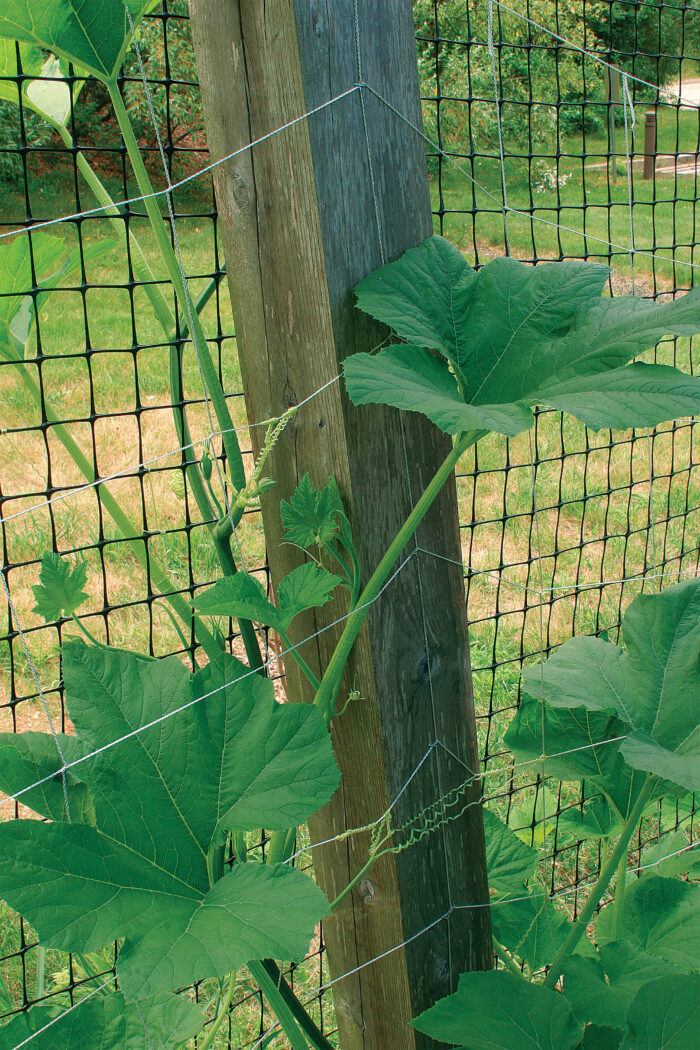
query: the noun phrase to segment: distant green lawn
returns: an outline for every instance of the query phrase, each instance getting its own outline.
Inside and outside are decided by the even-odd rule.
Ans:
[[[629,274],[630,228],[623,128],[616,128],[617,182],[612,182],[612,158],[608,164],[608,138],[602,134],[571,137],[562,141],[558,173],[561,184],[551,189],[542,179],[543,166],[555,171],[555,156],[529,162],[521,158],[507,157],[506,170],[509,208],[534,214],[509,214],[508,229],[511,251],[521,258],[556,259],[570,256],[608,261],[608,241],[618,246],[613,250],[615,267],[621,274]],[[700,219],[696,203],[698,181],[694,174],[674,176],[658,173],[655,180],[643,180],[640,166],[633,167],[634,224],[635,248],[640,252],[655,252],[655,258],[639,253],[635,258],[636,273],[648,278],[642,292],[655,290],[648,280],[655,272],[658,290],[691,287],[693,268],[683,264],[700,261],[695,245],[700,239]],[[504,251],[500,162],[495,157],[464,161],[442,163],[442,193],[445,210],[444,233],[472,253],[472,211],[477,210],[473,225],[477,246],[488,253]],[[658,152],[687,152],[695,154],[698,148],[698,112],[659,106]],[[638,158],[643,150],[644,108],[638,106],[634,144]],[[433,206],[438,207],[438,181],[434,174],[431,180]]]

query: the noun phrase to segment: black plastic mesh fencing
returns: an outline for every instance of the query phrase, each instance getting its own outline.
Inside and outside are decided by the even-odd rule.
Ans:
[[[0,80],[0,233],[70,214],[74,218],[43,231],[70,252],[75,265],[50,295],[40,296],[32,257],[22,291],[37,303],[36,339],[21,366],[0,357],[0,511],[4,573],[14,608],[0,602],[0,728],[4,731],[47,730],[42,694],[57,728],[67,728],[60,686],[59,647],[66,621],[47,627],[32,610],[41,554],[52,549],[87,564],[89,598],[80,615],[96,638],[159,654],[190,649],[193,639],[181,639],[126,534],[144,542],[150,570],[155,562],[184,597],[216,576],[215,561],[187,479],[175,415],[186,407],[198,458],[209,447],[207,417],[196,361],[168,343],[155,321],[128,241],[103,214],[81,215],[96,204],[83,170],[87,162],[118,202],[139,196],[107,97],[94,82],[84,86],[73,104],[66,142],[23,105],[19,89],[24,74],[18,52],[18,75]],[[453,0],[416,0],[414,7],[422,91],[435,229],[454,240],[477,265],[506,250],[526,262],[580,257],[611,264],[611,290],[661,297],[692,287],[696,262],[700,81],[694,82],[700,49],[700,11],[690,4],[642,3],[621,0],[513,0],[507,4]],[[623,611],[638,590],[697,572],[700,555],[700,459],[692,420],[641,433],[592,433],[576,422],[543,411],[531,436],[483,440],[458,476],[477,712],[487,794],[513,825],[547,848],[550,888],[574,905],[599,868],[598,849],[561,832],[561,815],[582,805],[571,788],[513,771],[501,741],[518,700],[520,669],[574,633],[616,632]],[[185,0],[172,0],[145,20],[139,37],[173,183],[207,163]],[[207,174],[176,190],[173,202],[193,295],[209,296],[202,316],[246,457],[250,452],[211,182]],[[0,1014],[8,1015],[46,996],[69,1005],[93,977],[80,961],[38,949],[34,933],[0,904]],[[121,85],[157,188],[163,177],[137,62],[130,52]],[[272,1022],[256,987],[243,987],[220,1046],[254,1045]],[[334,1031],[331,993],[319,991],[328,977],[320,941],[293,975],[325,1033]],[[663,801],[636,846],[643,866],[649,846],[680,826],[694,836],[694,806]],[[142,204],[124,205],[117,223],[138,240],[166,296],[173,301]],[[264,574],[264,543],[256,516],[250,514],[240,530],[249,568]],[[694,345],[679,339],[658,348],[658,359],[694,371]],[[113,516],[89,482],[104,477],[125,519]],[[99,973],[108,974],[114,957],[106,952]],[[42,690],[26,658],[21,626]],[[172,404],[173,374],[181,396]]]

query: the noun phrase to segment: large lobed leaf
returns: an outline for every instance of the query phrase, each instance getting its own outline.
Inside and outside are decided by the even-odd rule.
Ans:
[[[570,929],[570,923],[564,914],[558,910],[545,892],[537,892],[530,895],[491,903],[491,921],[495,940],[506,948],[511,954],[526,962],[533,971],[537,971],[549,963],[563,944]]]
[[[10,795],[24,785],[38,785],[21,794],[19,801],[37,814],[59,821],[67,819],[65,796],[67,792],[71,821],[79,823],[95,824],[95,816],[92,796],[87,786],[79,780],[71,770],[66,771],[65,793],[62,774],[54,772],[60,764],[59,745],[64,754],[75,742],[64,734],[57,734],[56,738],[49,734],[33,732],[0,734],[0,789]]]
[[[483,817],[486,846],[486,860],[490,887],[500,893],[521,894],[526,883],[534,874],[539,860],[538,851],[522,842],[514,832],[491,810],[484,808]]]
[[[590,710],[583,706],[556,707],[525,696],[503,740],[519,762],[530,762],[533,770],[545,769],[545,774],[564,780],[585,780],[588,787],[602,792],[615,808],[621,821],[625,819],[634,804],[645,781],[644,774],[631,768],[620,755],[620,747],[626,735],[626,725],[610,710]],[[539,666],[531,672],[535,679],[540,679],[543,668]],[[667,786],[663,783],[656,794],[663,793]]]
[[[185,997],[168,994],[141,1001],[138,1005],[126,1002],[120,992],[86,996],[67,1011],[57,1006],[39,1006],[10,1020],[0,1031],[0,1050],[11,1050],[27,1041],[31,1050],[76,1050],[87,1047],[96,1050],[155,1050],[173,1050],[181,1046],[201,1029],[205,1019],[198,1008]]]
[[[104,81],[115,79],[131,40],[131,34],[124,0],[51,0],[4,0],[0,16],[0,37],[6,37],[45,49],[76,64]],[[130,0],[129,7],[135,25],[146,11],[156,6],[158,0]]]
[[[700,787],[700,580],[691,579],[653,595],[639,595],[630,605],[621,623],[626,650],[597,638],[574,638],[565,643],[543,666],[526,670],[522,682],[529,695],[542,698],[555,707],[614,713],[627,730],[627,736],[620,746],[620,754],[630,767],[653,774],[689,792]]]
[[[658,957],[643,951],[624,941],[615,941],[601,946],[595,956],[584,958],[576,954],[569,959],[564,968],[564,993],[571,1004],[574,1015],[579,1021],[626,1031],[628,1009],[641,987],[661,976],[682,977],[682,970]]]
[[[639,950],[660,958],[686,972],[700,971],[700,957],[697,952],[700,941],[700,885],[649,874],[635,882],[626,890],[624,907],[616,935],[614,929],[613,908],[602,909],[596,921],[595,933],[598,944],[606,944],[618,936]]]
[[[700,975],[682,975],[673,977],[665,976],[642,987],[628,1010],[628,1031],[622,1043],[622,1050],[690,1050],[698,1045],[700,1029]]]
[[[468,973],[460,976],[457,992],[440,1000],[412,1022],[418,1030],[434,1038],[451,1044],[462,1050],[573,1050],[580,1045],[584,1027],[574,1019],[570,1006],[563,995],[516,977],[504,971],[491,971],[483,973]]]
[[[449,434],[471,429],[512,435],[531,426],[533,405],[544,405],[572,413],[593,428],[647,426],[678,416],[700,412],[700,381],[671,367],[628,363],[668,335],[690,336],[700,331],[700,288],[672,302],[657,304],[633,297],[601,298],[610,270],[604,266],[576,261],[528,266],[509,258],[495,259],[476,272],[453,244],[436,235],[366,278],[356,289],[358,307],[391,327],[404,343],[388,347],[375,355],[357,353],[343,363],[349,395],[355,404],[379,403],[421,412]]]
[[[299,958],[304,954],[314,927],[328,908],[324,896],[309,878],[287,865],[237,864],[210,888],[207,855],[228,830],[295,827],[328,800],[340,780],[327,731],[318,711],[306,705],[276,704],[272,681],[250,673],[235,659],[223,656],[193,677],[176,657],[144,662],[133,654],[69,642],[64,647],[64,674],[68,709],[78,737],[64,737],[65,752],[93,798],[96,825],[17,820],[0,826],[0,894],[30,920],[44,943],[65,950],[90,951],[118,938],[126,938],[116,966],[121,986],[128,1000],[165,992],[208,976],[220,976],[258,957]],[[16,792],[27,783],[20,766],[17,782],[5,788]],[[53,792],[51,815],[60,817]],[[30,801],[41,813],[41,797]]]

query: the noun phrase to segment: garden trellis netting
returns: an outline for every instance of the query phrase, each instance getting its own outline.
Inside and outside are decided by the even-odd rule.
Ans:
[[[152,254],[145,215],[119,133],[96,86],[87,87],[68,123],[74,146],[66,146],[28,110],[8,97],[21,85],[21,74],[2,81],[2,234],[68,216],[46,231],[61,237],[77,262],[52,295],[39,300],[35,356],[25,364],[33,385],[18,382],[15,365],[0,359],[0,513],[8,609],[0,641],[3,730],[66,729],[57,649],[65,626],[46,627],[32,611],[40,554],[49,548],[87,563],[89,603],[80,610],[86,626],[102,640],[159,654],[188,649],[193,639],[179,637],[164,604],[59,435],[82,449],[86,465],[121,500],[150,559],[163,567],[184,597],[216,575],[185,469],[184,444],[173,425],[168,390],[168,350],[148,312],[144,288],[126,241],[117,238],[107,254],[95,250],[115,233],[81,178],[79,147],[122,206],[120,220]],[[507,251],[526,262],[582,257],[613,264],[612,289],[665,298],[694,285],[700,108],[680,97],[699,51],[700,11],[687,5],[584,2],[417,2],[414,6],[435,225],[478,263]],[[629,600],[641,590],[697,572],[700,553],[700,493],[693,421],[683,420],[648,433],[596,434],[551,412],[541,412],[532,435],[497,444],[488,438],[459,469],[458,488],[464,520],[463,547],[476,699],[486,793],[520,830],[548,846],[551,891],[576,904],[578,887],[590,887],[600,857],[559,832],[580,801],[552,781],[541,785],[536,766],[512,768],[501,740],[518,699],[519,671],[574,633],[615,632]],[[162,136],[183,262],[194,296],[211,295],[203,319],[247,458],[250,454],[211,185],[198,107],[196,73],[185,5],[172,3],[147,18],[138,36],[154,106],[149,108],[135,51],[128,55],[122,86],[157,187],[164,181],[152,116]],[[0,933],[2,1013],[11,1014],[48,995],[74,1002],[110,972],[87,973],[80,960],[43,956],[31,931],[5,908]],[[197,458],[221,455],[193,354],[187,355],[180,382]],[[638,842],[640,868],[679,848],[676,828],[694,837],[693,810],[664,802],[647,840]],[[295,975],[324,1032],[334,1028],[321,943]],[[231,1011],[230,1045],[255,1045],[271,1022],[252,983]],[[264,551],[255,513],[238,528],[248,567],[264,577]],[[642,179],[645,110],[656,109],[657,155],[653,178]],[[658,349],[664,360],[694,372],[693,346],[668,342]],[[28,283],[13,291],[38,295],[30,260]]]

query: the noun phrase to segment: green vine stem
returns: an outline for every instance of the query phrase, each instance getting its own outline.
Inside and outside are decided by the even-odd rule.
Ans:
[[[649,774],[646,779],[636,802],[625,823],[621,833],[604,866],[592,892],[578,916],[562,946],[556,954],[544,984],[545,987],[555,988],[565,963],[576,948],[587,927],[621,860],[626,857],[629,841],[636,828],[648,800],[658,780],[655,776]]]
[[[378,852],[371,852],[367,861],[357,872],[351,880],[330,904],[330,912],[334,911],[337,907],[353,890],[381,856],[392,851],[387,850],[383,850]]]
[[[320,684],[319,680],[299,652],[297,647],[294,646],[286,633],[280,630],[279,635],[286,653],[293,658],[316,691],[320,688]]]
[[[521,979],[523,978],[522,972],[515,960],[508,950],[494,938],[492,938],[495,949],[499,959],[510,972],[515,976]]]
[[[180,302],[186,305],[189,294],[161,214],[160,209],[125,106],[116,82],[105,81],[139,188],[164,262],[173,287]],[[245,486],[245,474],[240,450],[224,393],[212,361],[204,333],[198,315],[193,311],[191,333],[197,352],[207,390],[222,434],[222,438],[234,489],[238,491]]]
[[[271,977],[264,965],[259,961],[248,962],[248,968],[253,979],[257,983],[278,1020],[288,1040],[292,1050],[309,1050],[308,1042],[302,1032],[277,983]]]
[[[221,1025],[228,1014],[235,990],[236,982],[236,970],[230,976],[226,994],[221,1003],[218,1012],[211,1025],[204,1040],[201,1044],[199,1050],[209,1050]]]
[[[104,213],[119,236],[124,236],[125,227],[120,213],[110,194],[89,163],[82,151],[76,149],[72,135],[65,125],[50,121],[66,145],[75,155],[76,166],[87,183],[93,195],[103,209]],[[175,319],[169,305],[152,272],[139,242],[131,230],[128,230],[128,241],[132,256],[132,264],[137,275],[143,283],[144,290],[150,301],[164,334],[174,331]]]
[[[613,917],[614,939],[617,939],[621,919],[624,906],[624,899],[626,888],[627,856],[626,850],[620,859],[617,869],[615,883],[615,889],[613,905]]]
[[[352,647],[373,603],[402,552],[439,494],[463,453],[484,435],[486,431],[470,431],[456,436],[452,449],[440,466],[387,550],[358,598],[356,610],[350,615],[322,679],[314,702],[328,722],[333,716],[333,699],[335,686],[341,679]]]
[[[191,438],[185,414],[180,404],[182,397],[179,368],[181,359],[181,348],[173,346],[178,337],[178,329],[175,318],[146,258],[140,243],[132,231],[128,229],[127,236],[134,270],[152,306],[157,319],[170,346],[169,366],[172,407],[177,434],[188,464],[187,470],[194,497],[205,522],[215,517],[198,469],[194,462]],[[83,153],[75,148],[73,137],[65,125],[50,121],[66,145],[74,152],[77,166],[95,198],[104,210],[106,216],[119,236],[123,236],[125,231],[120,213],[114,201]],[[198,316],[217,285],[214,277],[192,306]],[[188,319],[182,314],[179,320],[179,339],[184,340],[189,327]]]
[[[160,565],[146,550],[145,542],[137,537],[139,532],[105,484],[97,484],[96,491],[100,502],[115,523],[123,538],[127,541],[140,564],[150,577],[151,584],[159,591],[186,625],[194,624],[195,636],[211,660],[221,651],[213,635],[180,594],[176,592],[174,585]],[[95,483],[95,474],[91,463],[52,410],[44,401],[40,389],[23,362],[15,362],[22,378],[24,385],[52,427],[52,431],[67,451],[86,480],[90,484]]]
[[[73,611],[70,616],[81,632],[87,638],[90,643],[99,648],[103,647],[85,626]]]
[[[263,960],[260,964],[266,971],[286,1002],[289,1008],[315,1050],[336,1050],[319,1028],[298,999],[273,960]]]
[[[186,474],[196,503],[204,521],[212,534],[216,553],[224,575],[231,575],[237,571],[230,549],[231,531],[214,533],[215,513],[195,457],[191,434],[182,402],[183,396],[181,377],[182,346],[190,328],[187,311],[181,311],[177,325],[169,305],[156,280],[138,240],[130,229],[127,234],[132,256],[132,264],[152,305],[154,312],[169,345],[169,378],[173,416],[177,435],[186,464]],[[125,234],[118,209],[110,194],[81,151],[76,151],[76,164],[96,199],[119,235]],[[238,623],[251,668],[260,669],[263,663],[253,625],[246,621]],[[194,316],[199,320],[199,315],[217,286],[215,277],[192,304]],[[51,122],[67,146],[75,150],[74,141],[66,126]],[[204,353],[209,354],[202,332],[197,348],[202,352],[200,342],[204,344]],[[149,213],[161,249],[158,227]],[[235,463],[230,454],[227,447],[229,461]],[[231,425],[230,414],[226,421]]]

